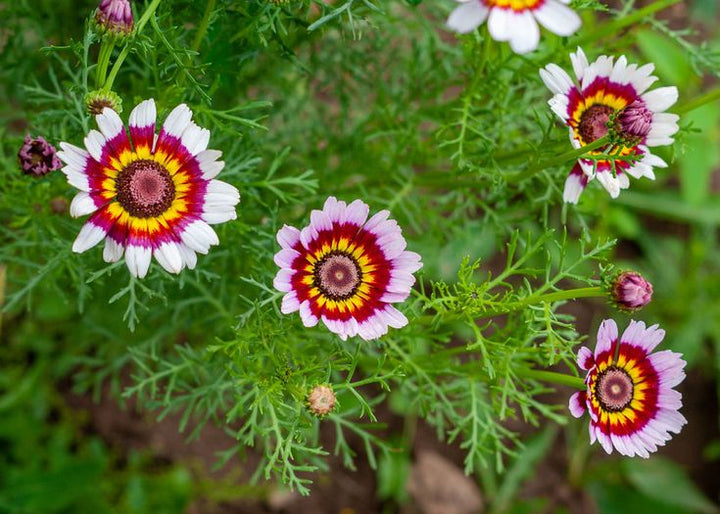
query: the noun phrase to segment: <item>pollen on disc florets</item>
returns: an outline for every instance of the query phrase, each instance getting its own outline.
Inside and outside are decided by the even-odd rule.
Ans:
[[[319,417],[322,417],[330,413],[334,408],[336,404],[336,397],[331,387],[327,385],[317,385],[309,392],[307,399],[307,404],[310,411],[315,415]]]
[[[362,280],[362,272],[356,260],[350,256],[340,252],[336,252],[328,255],[316,264],[314,275],[316,286],[327,296],[334,299],[344,299],[354,294]]]
[[[581,116],[578,131],[584,143],[589,144],[607,135],[609,131],[609,126],[611,122],[611,118],[615,112],[614,108],[605,105],[597,104],[589,107]]]
[[[598,374],[595,387],[595,397],[605,411],[612,412],[619,412],[629,405],[633,398],[634,386],[633,381],[628,372],[621,368],[613,366],[611,366]]]
[[[138,160],[131,163],[120,172],[116,179],[117,201],[132,215],[139,218],[150,218],[158,216],[165,212],[170,206],[175,197],[175,189],[173,181],[169,173],[162,165],[152,160]]]

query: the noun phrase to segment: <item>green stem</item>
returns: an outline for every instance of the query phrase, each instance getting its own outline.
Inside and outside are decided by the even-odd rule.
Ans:
[[[577,46],[581,46],[585,43],[595,41],[606,36],[608,34],[614,34],[620,30],[639,22],[655,13],[679,3],[684,0],[661,0],[637,10],[623,17],[602,25],[593,31],[587,33],[576,41]]]
[[[109,91],[112,87],[114,81],[122,65],[130,50],[130,43],[126,43],[114,64],[106,81],[102,89],[105,91]],[[162,0],[153,0],[151,2],[136,25],[135,34],[139,34],[147,23],[156,10]]]
[[[678,106],[674,111],[678,114],[683,114],[689,112],[714,101],[720,100],[720,87],[718,87],[701,96],[697,97]]]
[[[587,145],[581,147],[577,149],[573,149],[558,156],[542,161],[531,170],[518,172],[510,175],[506,180],[510,183],[515,183],[533,176],[541,172],[546,169],[569,162],[574,161],[595,150],[607,145],[611,142],[611,136],[607,135]]]
[[[582,378],[566,374],[549,371],[525,368],[521,368],[515,371],[518,376],[571,387],[580,390],[587,390],[587,386]]]
[[[212,12],[215,8],[216,0],[207,0],[205,12],[203,18],[193,41],[191,48],[192,51],[196,52],[199,50],[200,46],[209,26],[210,19]]]
[[[100,50],[99,52],[95,78],[96,86],[99,89],[105,82],[110,59],[113,50],[115,46],[115,37],[104,37],[102,41]]]
[[[473,320],[485,319],[508,314],[523,309],[528,306],[581,298],[602,297],[606,296],[607,292],[603,287],[599,286],[571,289],[542,294],[534,294],[515,302],[510,302],[499,306],[493,310],[488,310],[472,316]],[[451,321],[465,319],[465,315],[452,313],[441,321]],[[417,321],[430,323],[435,320],[436,315],[427,314],[419,317]]]

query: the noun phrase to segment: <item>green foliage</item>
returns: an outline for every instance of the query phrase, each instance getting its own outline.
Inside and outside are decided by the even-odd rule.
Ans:
[[[556,365],[576,380],[575,351],[586,332],[579,333],[568,301],[606,295],[601,281],[617,267],[639,267],[655,285],[655,300],[641,317],[661,322],[669,335],[668,347],[684,352],[687,362],[716,380],[720,367],[720,265],[717,228],[720,217],[711,177],[718,164],[717,104],[699,105],[706,79],[720,73],[717,49],[653,17],[652,5],[636,11],[631,0],[610,11],[601,1],[575,1],[589,30],[567,39],[544,32],[541,48],[523,57],[490,38],[486,26],[469,35],[450,37],[440,28],[454,2],[233,0],[133,2],[139,30],[118,45],[100,41],[89,22],[95,2],[19,0],[1,8],[13,36],[4,41],[0,70],[0,174],[0,279],[1,338],[9,360],[0,379],[0,442],[11,449],[0,465],[0,510],[105,512],[120,504],[121,512],[182,511],[199,492],[185,468],[172,466],[157,472],[141,453],[122,470],[107,443],[94,436],[86,438],[54,386],[70,376],[75,389],[99,398],[104,387],[159,419],[179,413],[179,430],[192,440],[211,422],[237,440],[219,456],[218,465],[241,458],[249,447],[260,456],[255,479],[276,479],[306,495],[332,455],[353,470],[363,458],[378,472],[380,498],[403,503],[413,441],[389,432],[388,407],[409,424],[420,418],[433,427],[439,439],[463,449],[465,473],[479,477],[494,512],[544,509],[544,499],[516,500],[537,464],[555,448],[556,424],[567,423],[565,395],[559,402],[536,372]],[[220,177],[242,191],[237,221],[216,227],[221,244],[199,260],[197,269],[171,277],[154,263],[146,280],[130,278],[123,263],[104,265],[99,248],[75,255],[70,247],[82,223],[53,207],[53,200],[70,201],[73,193],[59,172],[34,181],[18,172],[15,154],[26,132],[79,145],[94,123],[84,106],[86,93],[106,86],[122,97],[124,118],[139,100],[154,97],[161,121],[177,103],[188,103],[199,125],[212,130],[210,147],[222,150],[226,166]],[[410,249],[423,255],[424,266],[411,299],[399,307],[411,322],[376,342],[342,341],[322,327],[304,328],[298,316],[280,314],[280,293],[272,287],[277,230],[285,224],[302,227],[328,195],[367,201],[373,211],[387,208],[403,228]],[[626,52],[632,61],[655,60],[664,86],[677,81],[681,91],[682,131],[656,184],[638,181],[615,202],[592,183],[579,206],[561,206],[563,181],[574,159],[565,127],[558,127],[546,103],[549,96],[536,71],[550,61],[569,68],[568,54],[582,43],[590,55]],[[603,513],[629,505],[656,505],[663,511],[711,512],[712,506],[676,465],[656,460],[658,468],[624,465],[620,479],[593,480],[591,488]],[[305,405],[311,387],[330,383],[337,396],[337,409],[320,420]],[[662,233],[656,222],[682,225],[683,234]],[[109,58],[108,76],[97,64],[104,44]],[[680,190],[672,188],[675,170],[680,169]],[[51,408],[64,410],[58,420],[49,420]],[[529,438],[519,425],[529,425],[537,434]],[[88,500],[90,486],[103,492]],[[639,254],[627,260],[627,246]],[[598,318],[605,307],[594,303]]]

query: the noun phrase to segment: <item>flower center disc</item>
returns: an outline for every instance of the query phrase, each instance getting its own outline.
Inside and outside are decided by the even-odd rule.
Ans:
[[[133,216],[141,218],[149,218],[158,216],[165,212],[170,206],[175,197],[175,187],[169,172],[160,164],[151,160],[139,160],[131,163],[120,172],[116,179],[117,201]]]
[[[610,367],[599,375],[596,386],[596,398],[604,410],[614,412],[623,410],[632,401],[633,397],[634,387],[632,379],[626,371],[620,368],[614,367]]]
[[[607,135],[608,130],[607,124],[615,110],[609,106],[596,104],[589,107],[582,113],[579,125],[578,131],[585,145],[589,144]]]
[[[336,299],[343,299],[352,295],[360,284],[362,275],[361,271],[356,261],[347,255],[340,253],[330,254],[317,264],[315,272],[315,284],[326,296]]]

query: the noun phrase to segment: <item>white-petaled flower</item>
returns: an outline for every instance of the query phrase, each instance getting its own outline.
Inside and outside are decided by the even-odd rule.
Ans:
[[[673,388],[684,380],[686,363],[680,354],[667,350],[652,352],[663,339],[666,332],[655,325],[648,327],[642,322],[632,321],[622,335],[618,338],[618,328],[614,320],[605,320],[599,327],[594,353],[586,347],[581,347],[576,358],[579,368],[587,371],[585,382],[588,389],[574,393],[569,400],[569,409],[574,416],[579,418],[586,413],[590,415],[589,431],[591,444],[597,440],[608,454],[614,449],[623,455],[647,457],[670,439],[672,433],[679,433],[687,421],[679,411],[682,406],[682,395]]]
[[[570,36],[581,27],[581,18],[566,5],[571,0],[455,0],[461,3],[450,15],[447,22],[449,28],[459,33],[470,33],[487,20],[489,33],[494,40],[508,42],[515,53],[522,54],[535,50],[539,44],[540,34],[538,23],[557,35]]]
[[[575,75],[575,81],[556,64],[550,64],[540,71],[541,79],[554,95],[548,104],[569,128],[570,141],[575,148],[581,148],[611,133],[614,138],[613,144],[593,151],[590,155],[600,155],[612,148],[617,160],[579,159],[578,163],[586,178],[581,178],[577,166],[573,168],[565,184],[564,201],[575,204],[587,182],[596,178],[615,199],[621,190],[629,187],[628,175],[637,178],[645,177],[655,180],[653,168],[668,166],[661,158],[651,153],[649,147],[673,144],[673,136],[678,130],[678,115],[664,112],[675,103],[678,97],[678,89],[673,86],[648,90],[657,79],[652,73],[655,67],[651,64],[640,66],[628,63],[625,55],[618,58],[602,56],[590,64],[583,51],[579,48],[570,55]]]
[[[131,275],[142,278],[147,274],[153,256],[163,268],[177,274],[185,267],[193,269],[197,261],[197,253],[206,254],[211,246],[218,244],[217,235],[210,225],[236,219],[235,207],[240,197],[236,187],[215,179],[224,166],[220,151],[206,149],[211,133],[192,122],[192,111],[184,104],[179,105],[168,115],[158,135],[155,134],[156,112],[155,100],[149,99],[135,107],[129,117],[129,138],[122,120],[116,112],[107,107],[95,117],[100,131],[91,130],[84,141],[85,149],[63,142],[58,157],[67,164],[63,169],[69,183],[80,190],[71,203],[70,212],[73,217],[92,214],[73,244],[73,251],[80,253],[105,240],[103,256],[106,262],[116,262],[124,256]]]
[[[348,204],[329,196],[322,210],[312,210],[310,224],[301,230],[286,225],[276,234],[281,249],[275,256],[275,262],[280,268],[274,280],[274,287],[285,294],[280,310],[285,314],[298,311],[305,327],[315,326],[321,319],[329,330],[337,334],[343,339],[357,335],[366,340],[376,339],[387,333],[389,327],[401,328],[408,323],[407,318],[391,304],[404,301],[408,296],[415,281],[414,273],[422,267],[420,255],[405,250],[406,242],[396,221],[388,219],[389,211],[383,210],[368,219],[369,206],[359,199]]]

